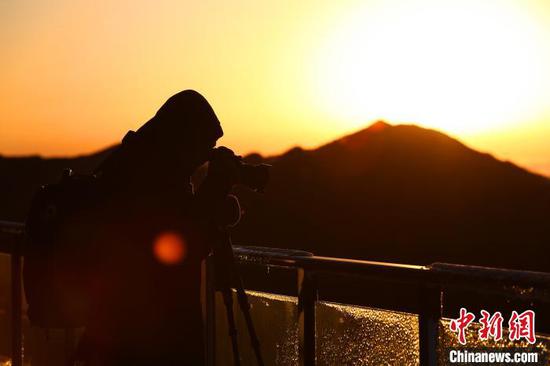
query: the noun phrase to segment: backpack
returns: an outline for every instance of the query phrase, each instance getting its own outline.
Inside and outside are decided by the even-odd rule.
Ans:
[[[32,325],[47,328],[75,328],[85,325],[90,303],[91,280],[93,273],[93,258],[90,254],[93,248],[94,226],[94,208],[101,200],[101,193],[99,187],[99,179],[94,175],[80,175],[72,174],[71,170],[66,170],[59,182],[42,186],[34,195],[26,221],[26,237],[23,253],[24,257],[23,282],[28,307],[27,314]]]

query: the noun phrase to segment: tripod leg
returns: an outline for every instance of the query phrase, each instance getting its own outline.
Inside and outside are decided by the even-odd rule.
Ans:
[[[224,301],[224,305],[225,305],[228,324],[229,331],[229,335],[231,340],[234,363],[235,366],[240,366],[240,357],[238,347],[237,331],[236,326],[233,309],[233,301],[231,288],[227,287],[222,290],[222,294]]]
[[[224,298],[230,330],[230,335],[232,339],[233,351],[235,365],[240,365],[240,360],[238,350],[237,337],[232,304],[233,302],[230,283],[234,283],[237,293],[238,302],[246,322],[247,327],[251,343],[253,349],[259,366],[264,366],[260,348],[260,343],[257,336],[250,313],[250,305],[242,283],[242,278],[234,260],[231,238],[229,232],[225,231],[214,253],[217,268],[223,268],[229,271],[224,273],[229,277],[218,277],[219,282],[226,283],[222,287],[222,291]]]
[[[264,366],[263,358],[261,354],[260,343],[254,327],[250,312],[250,305],[242,283],[242,279],[238,273],[236,274],[237,280],[237,296],[240,307],[246,322],[251,344],[255,354],[257,360],[258,366]]]

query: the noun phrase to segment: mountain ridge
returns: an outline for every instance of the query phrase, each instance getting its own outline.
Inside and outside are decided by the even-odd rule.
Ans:
[[[503,162],[486,153],[480,153],[438,131],[424,129],[415,126],[378,124],[310,150],[294,148],[281,155],[264,160],[273,165],[273,178],[262,200],[240,191],[243,204],[252,214],[244,218],[234,237],[241,242],[307,249],[319,254],[377,260],[424,264],[439,261],[528,269],[550,270],[548,261],[537,257],[536,253],[550,243],[550,233],[546,224],[550,215],[550,180],[541,175],[534,174],[509,162]],[[522,263],[519,257],[504,253],[490,258],[490,247],[505,247],[509,253],[521,242],[526,253]],[[448,243],[446,247],[457,247],[468,241],[470,250],[480,249],[483,253],[478,258],[444,249],[440,243]],[[266,223],[285,222],[275,230]],[[370,253],[357,243],[369,243]],[[331,246],[330,240],[346,244]],[[417,254],[409,245],[416,245]]]

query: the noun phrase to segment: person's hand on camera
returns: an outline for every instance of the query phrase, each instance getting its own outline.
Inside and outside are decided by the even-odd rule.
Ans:
[[[211,151],[208,164],[208,171],[205,179],[199,187],[195,195],[194,204],[194,210],[197,216],[212,222],[216,222],[218,213],[223,209],[223,205],[227,201],[227,197],[234,185],[240,183],[240,157],[235,155],[232,150],[225,147],[219,147]]]
[[[240,174],[239,167],[239,161],[240,157],[235,155],[231,149],[224,147],[219,147],[212,151],[212,156],[209,162],[208,169],[207,179],[211,179],[221,184],[226,184],[230,187],[238,183]]]

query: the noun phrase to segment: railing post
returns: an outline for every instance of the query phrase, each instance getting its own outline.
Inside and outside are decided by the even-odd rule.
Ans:
[[[316,363],[316,333],[315,306],[317,299],[317,290],[314,275],[302,269],[298,269],[298,279],[299,313],[299,354],[301,366],[314,366]]]
[[[12,366],[22,366],[23,362],[22,335],[22,276],[21,253],[22,235],[15,235],[14,237],[11,255],[11,305],[12,309],[11,324],[12,346]]]
[[[205,299],[206,307],[205,305],[206,321],[206,366],[214,366],[216,363],[216,333],[215,335],[216,327],[216,296],[215,271],[213,258],[211,255],[206,258],[205,291]]]
[[[438,363],[438,356],[437,349],[439,334],[439,323],[441,316],[441,289],[435,286],[431,287],[422,286],[419,292],[420,311],[419,312],[419,357],[421,366],[436,366]]]

